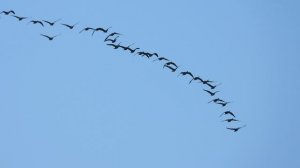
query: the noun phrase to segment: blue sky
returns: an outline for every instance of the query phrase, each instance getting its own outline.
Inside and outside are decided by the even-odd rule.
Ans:
[[[62,1],[13,1],[3,0],[0,10],[14,9],[17,15],[40,19],[55,20],[61,18],[61,23],[80,23],[71,31],[60,25],[42,27],[17,21],[14,17],[0,16],[0,50],[0,167],[7,168],[61,168],[65,167],[150,168],[171,167],[175,168],[218,167],[226,168],[245,167],[299,168],[300,164],[299,157],[300,153],[299,114],[298,100],[300,89],[299,73],[300,69],[299,50],[300,40],[299,1],[268,0],[226,1],[217,0],[207,1],[192,0],[180,1],[164,1],[158,0],[146,1],[130,0],[98,1],[94,0]],[[233,102],[224,108],[207,103],[211,98],[202,91],[203,87],[195,83],[189,85],[188,77],[180,77],[162,68],[162,64],[107,47],[103,42],[105,35],[98,33],[93,36],[87,33],[77,33],[85,26],[98,27],[107,27],[112,26],[112,30],[124,34],[119,38],[123,45],[132,43],[146,51],[155,52],[176,62],[182,71],[188,70],[202,77],[223,83],[217,89],[221,91],[217,96]],[[219,114],[227,110],[233,110],[242,123],[226,124],[220,121]],[[237,126],[245,124],[248,126],[236,133],[226,130],[226,126]],[[41,33],[52,35],[61,34],[56,40],[50,42],[39,35]]]

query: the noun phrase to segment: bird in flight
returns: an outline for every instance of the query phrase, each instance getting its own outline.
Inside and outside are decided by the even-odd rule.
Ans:
[[[139,55],[144,55],[146,53],[144,51],[140,51],[140,52],[135,53]]]
[[[37,20],[32,20],[28,23],[39,24],[44,27],[44,25],[41,21]]]
[[[212,92],[208,90],[204,89],[203,90],[208,93],[212,96],[213,96],[217,93],[220,91],[218,91]]]
[[[152,55],[149,53],[142,51],[135,53],[143,57],[144,56],[145,56],[149,59]]]
[[[89,27],[87,27],[83,29],[78,33],[82,33],[84,31],[94,30],[96,29]]]
[[[72,25],[66,24],[60,24],[70,29],[72,29],[79,23],[76,23]]]
[[[133,43],[127,46],[128,47],[122,46],[120,46],[122,49],[126,51],[127,50],[129,50],[130,46],[134,45],[136,43]]]
[[[52,36],[50,36],[42,34],[39,34],[42,36],[48,38],[49,41],[51,41],[58,36],[60,35]]]
[[[163,69],[164,68],[167,67],[168,68],[173,72],[174,72],[178,69],[176,68],[178,67],[174,68],[169,65],[164,65]]]
[[[117,36],[113,39],[109,39],[109,37],[106,37],[104,41],[105,42],[109,41],[113,43],[115,43],[119,37],[120,36]]]
[[[177,70],[178,67],[175,63],[170,61],[170,62],[165,63],[164,66],[168,66],[172,65],[176,67]]]
[[[239,131],[240,129],[246,127],[246,125],[243,125],[245,126],[233,128],[227,127],[226,128],[235,132]]]
[[[109,27],[106,29],[99,27],[100,28],[95,28],[92,34],[93,36],[95,32],[98,31],[102,31],[103,33],[107,33],[108,31],[111,27]]]
[[[153,56],[149,53],[142,51],[135,53],[143,57],[145,56],[146,57],[149,59]]]
[[[189,83],[190,83],[195,80],[195,81],[198,80],[201,82],[203,82],[203,79],[198,76],[199,77],[193,77],[195,78],[191,79]]]
[[[8,10],[10,11],[2,11],[0,14],[4,13],[5,15],[9,15],[11,13],[15,15],[15,12],[12,10]]]
[[[216,81],[207,80],[203,80],[202,83],[205,84],[209,84],[214,82]]]
[[[225,102],[225,101],[219,98],[216,98],[212,100],[207,103],[215,102],[213,103]]]
[[[164,57],[160,57],[154,60],[153,59],[153,63],[155,61],[168,61],[170,60]]]
[[[212,90],[216,88],[218,86],[222,84],[212,85],[209,83],[205,83],[205,84],[211,88],[209,89],[213,89]],[[203,84],[204,84],[204,83],[203,82]]]
[[[55,26],[53,25],[62,19],[58,19],[56,20],[53,22],[52,22],[45,20],[41,20],[44,22],[50,25],[51,26]]]
[[[119,48],[121,43],[117,44],[118,45],[114,44],[107,44],[105,45],[111,46],[115,49],[118,49]]]
[[[213,82],[215,81],[207,80],[203,80],[201,77],[197,76],[198,77],[194,77],[189,83],[191,83],[193,81],[199,80],[199,81],[203,83],[201,84],[208,84]]]
[[[239,120],[232,118],[228,119],[222,121],[225,122],[225,121],[228,122],[239,121]]]
[[[219,104],[223,106],[224,107],[231,102],[216,102],[216,104]]]
[[[146,54],[150,57],[155,56],[158,58],[159,57],[157,53],[152,53],[146,52],[148,53],[144,53]]]
[[[182,75],[183,76],[188,75],[192,77],[193,78],[194,78],[193,74],[191,72],[187,71],[183,72],[182,72],[178,74],[178,76]]]
[[[11,15],[11,16],[16,18],[17,19],[19,20],[17,21],[21,21],[28,18],[29,17],[22,17],[14,15]]]
[[[158,58],[160,56],[156,53],[144,53],[146,54],[150,57],[155,56]]]
[[[122,34],[115,32],[111,33],[104,39],[106,39],[112,36],[117,35],[122,35]]]
[[[224,115],[230,115],[234,117],[235,117],[234,113],[230,111],[226,111],[222,113],[219,117],[220,117]]]
[[[133,53],[137,50],[141,48],[130,49],[132,48],[128,47],[128,50],[132,53]]]

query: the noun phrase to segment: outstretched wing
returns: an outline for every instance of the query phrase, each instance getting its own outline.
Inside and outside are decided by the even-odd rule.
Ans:
[[[211,94],[213,93],[208,90],[204,89],[203,88],[204,91],[210,94]]]
[[[37,23],[38,23],[42,26],[44,27],[44,25],[41,21],[37,21]]]
[[[155,55],[153,56],[159,57],[157,53],[153,53],[152,55]]]
[[[188,74],[193,78],[194,78],[193,74],[191,72],[187,72],[187,74]]]
[[[71,29],[73,27],[67,24],[60,24],[67,27]]]
[[[114,40],[116,41],[119,37],[120,36],[116,36]]]
[[[234,118],[235,116],[232,112],[228,112],[228,114],[232,115]]]
[[[160,57],[160,61],[161,60],[169,61],[170,60],[164,57]]]
[[[209,83],[207,83],[205,84],[211,88],[211,89],[215,87]]]
[[[237,128],[232,128],[226,127],[227,129],[235,131],[236,129]]]
[[[176,67],[179,67],[173,62],[170,63]]]
[[[41,20],[44,22],[48,23],[49,25],[54,24],[50,22],[45,20]]]
[[[105,45],[112,46],[116,46],[113,44],[107,44]]]
[[[94,35],[94,34],[97,30],[98,29],[94,29],[92,35]]]
[[[177,70],[169,66],[165,66],[168,68],[171,70],[173,71],[171,72],[175,72]]]
[[[52,38],[48,36],[43,34],[40,34],[40,35],[45,37],[49,39]]]

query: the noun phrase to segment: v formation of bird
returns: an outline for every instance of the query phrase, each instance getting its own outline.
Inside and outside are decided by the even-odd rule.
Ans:
[[[136,51],[141,49],[139,47],[131,48],[133,44],[126,46],[121,45],[121,41],[117,44],[118,39],[122,34],[115,32],[111,32],[105,37],[104,41],[106,45],[111,47],[114,49],[123,49],[124,51],[128,51],[132,54],[135,54],[150,59],[155,58],[152,62],[156,61],[163,62],[163,68],[168,68],[172,73],[177,72],[179,67],[176,63],[165,57],[159,56],[159,53],[154,53],[143,51]],[[183,71],[178,74],[178,76],[185,76],[190,78],[189,84],[193,83],[199,83],[209,88],[202,90],[209,95],[213,99],[207,103],[212,103],[218,105],[222,107],[226,107],[230,102],[223,100],[219,98],[213,98],[219,91],[215,91],[214,89],[221,84],[213,84],[216,82],[209,80],[205,80],[198,76],[195,76],[192,72],[188,71]],[[63,19],[59,19],[52,21],[45,20],[29,20],[28,24],[30,23],[35,25],[39,25],[43,27],[47,25],[52,26],[58,25],[58,22]],[[220,121],[228,123],[234,122],[238,122],[241,120],[236,119],[236,114],[229,110],[224,112],[218,117],[228,117]],[[91,27],[85,27],[78,32],[80,33],[87,32],[91,31],[91,35],[93,35],[97,32],[101,32],[107,34],[111,28],[111,27],[104,28],[100,27],[93,28]],[[16,18],[20,22],[24,20],[29,19],[29,17],[20,16],[16,15],[15,10],[0,11],[0,15],[4,15],[9,16]],[[60,23],[60,25],[65,27],[70,30],[74,30],[79,23],[72,24]],[[53,35],[47,35],[41,33],[40,36],[52,41],[61,34]],[[226,129],[236,132],[245,127],[246,125],[235,127],[226,127]]]

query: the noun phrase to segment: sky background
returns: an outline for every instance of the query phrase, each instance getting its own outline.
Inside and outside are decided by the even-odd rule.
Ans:
[[[265,167],[280,168],[285,167],[300,168],[299,96],[300,92],[300,32],[300,0],[226,0],[204,0],[166,1],[114,0],[110,1],[88,0],[64,1],[59,0],[43,1],[33,0],[21,1],[1,0],[0,10],[14,9],[17,15],[40,19],[55,20],[61,18],[60,23],[79,23],[72,32],[59,24],[53,27],[27,24],[29,20],[21,22],[10,16],[1,15],[0,24],[0,168],[63,168],[67,167],[78,168],[86,167],[93,168],[103,167],[108,168],[197,168],[201,167],[212,168],[251,168]],[[202,91],[203,86],[195,83],[188,85],[189,77],[179,77],[174,73],[162,68],[162,63],[152,61],[118,50],[114,50],[103,43],[104,34],[98,33],[92,36],[88,33],[78,34],[80,30],[86,26],[95,27],[112,27],[111,31],[116,31],[124,34],[120,39],[124,45],[132,43],[146,51],[155,52],[176,62],[182,71],[188,70],[201,77],[221,82],[219,97],[232,102],[227,108],[206,103],[212,98]],[[242,122],[231,124],[221,122],[220,114],[227,110],[232,110]],[[244,124],[248,126],[236,133],[226,130],[226,126],[239,126]],[[39,35],[41,33],[52,35],[62,34],[51,42]]]

